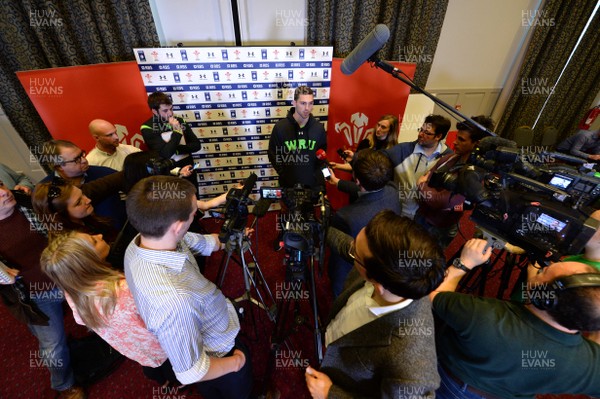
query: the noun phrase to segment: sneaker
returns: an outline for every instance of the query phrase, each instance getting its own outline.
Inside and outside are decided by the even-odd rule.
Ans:
[[[58,397],[57,395],[57,399],[84,399],[88,398],[83,388],[75,385],[68,389],[63,391],[60,391]]]

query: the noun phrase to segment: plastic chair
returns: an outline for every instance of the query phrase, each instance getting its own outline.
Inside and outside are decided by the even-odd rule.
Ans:
[[[558,137],[558,133],[559,133],[557,128],[553,126],[545,126],[542,133],[541,145],[545,147],[549,147],[554,148]]]

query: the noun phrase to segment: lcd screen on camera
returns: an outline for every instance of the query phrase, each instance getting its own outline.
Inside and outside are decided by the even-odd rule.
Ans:
[[[262,198],[273,199],[281,199],[282,197],[282,192],[281,188],[261,188],[261,196]]]
[[[543,213],[537,218],[536,222],[555,231],[559,232],[563,230],[566,226],[566,223],[559,220],[547,214]]]
[[[563,176],[557,175],[556,175],[550,180],[549,184],[555,187],[565,189],[569,186],[572,181],[572,179]]]

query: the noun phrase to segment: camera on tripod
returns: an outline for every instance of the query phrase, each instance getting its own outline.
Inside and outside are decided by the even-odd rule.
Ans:
[[[243,232],[247,224],[249,212],[248,211],[248,205],[251,200],[249,196],[257,180],[257,175],[253,173],[245,180],[243,188],[232,188],[228,191],[226,204],[224,208],[225,221],[222,226],[219,236],[219,241],[226,244],[235,235]]]
[[[261,197],[271,200],[282,200],[287,210],[281,213],[278,222],[278,227],[283,232],[282,237],[283,246],[285,251],[286,281],[305,281],[307,272],[306,266],[312,256],[316,254],[315,244],[319,239],[319,234],[321,229],[320,222],[315,218],[314,207],[319,200],[319,194],[310,189],[297,186],[293,188],[267,187],[261,187]]]
[[[466,165],[452,168],[441,168],[432,174],[429,183],[432,188],[445,189],[466,196],[465,204],[471,204],[474,208],[471,218],[482,230],[492,236],[523,248],[532,259],[544,264],[559,260],[563,255],[580,253],[600,224],[589,216],[600,202],[600,179],[585,175],[567,166],[544,162],[534,165],[528,162],[529,156],[521,149],[517,149],[515,142],[495,137],[481,139],[480,145],[472,153]],[[550,152],[535,157],[540,161],[554,160]]]

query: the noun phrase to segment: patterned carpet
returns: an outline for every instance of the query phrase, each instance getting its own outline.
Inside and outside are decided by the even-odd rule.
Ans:
[[[242,325],[243,339],[251,347],[255,383],[254,393],[259,396],[267,387],[279,392],[281,398],[299,399],[310,398],[304,382],[304,369],[307,364],[315,365],[314,342],[311,325],[312,321],[308,298],[303,294],[298,297],[299,312],[296,321],[305,321],[308,325],[297,324],[297,332],[292,332],[286,341],[290,346],[281,345],[271,358],[272,371],[269,373],[270,339],[274,325],[269,319],[266,312],[253,306],[253,312],[245,304],[246,314]],[[0,399],[38,399],[54,398],[55,392],[50,389],[49,374],[46,368],[36,365],[37,342],[24,326],[15,321],[8,313],[4,306],[0,306]],[[126,358],[112,374],[87,388],[89,399],[193,399],[201,397],[190,390],[184,392],[162,389],[143,376],[141,366]],[[252,247],[266,279],[276,299],[288,297],[291,286],[285,282],[284,251],[274,252],[272,246],[276,236],[276,214],[272,212],[260,220],[257,236]],[[244,286],[240,267],[231,261],[222,288],[227,297],[235,298],[244,293]],[[325,274],[317,279],[317,293],[320,317],[325,320],[332,299],[329,290],[329,282]],[[496,296],[502,262],[488,274],[485,295]],[[67,309],[65,322],[68,334],[74,337],[80,337],[88,333],[85,327],[76,325],[71,314]],[[207,260],[205,274],[215,282],[221,259],[221,254]],[[220,231],[220,224],[212,219],[203,219],[201,223],[208,232]],[[464,240],[459,236],[446,251],[447,258],[451,256],[461,247]],[[464,217],[461,223],[463,234],[469,238],[475,227]],[[585,398],[585,396],[547,396],[538,398]],[[511,276],[511,284],[516,279],[517,271]],[[256,316],[256,323],[252,323],[252,313]]]

